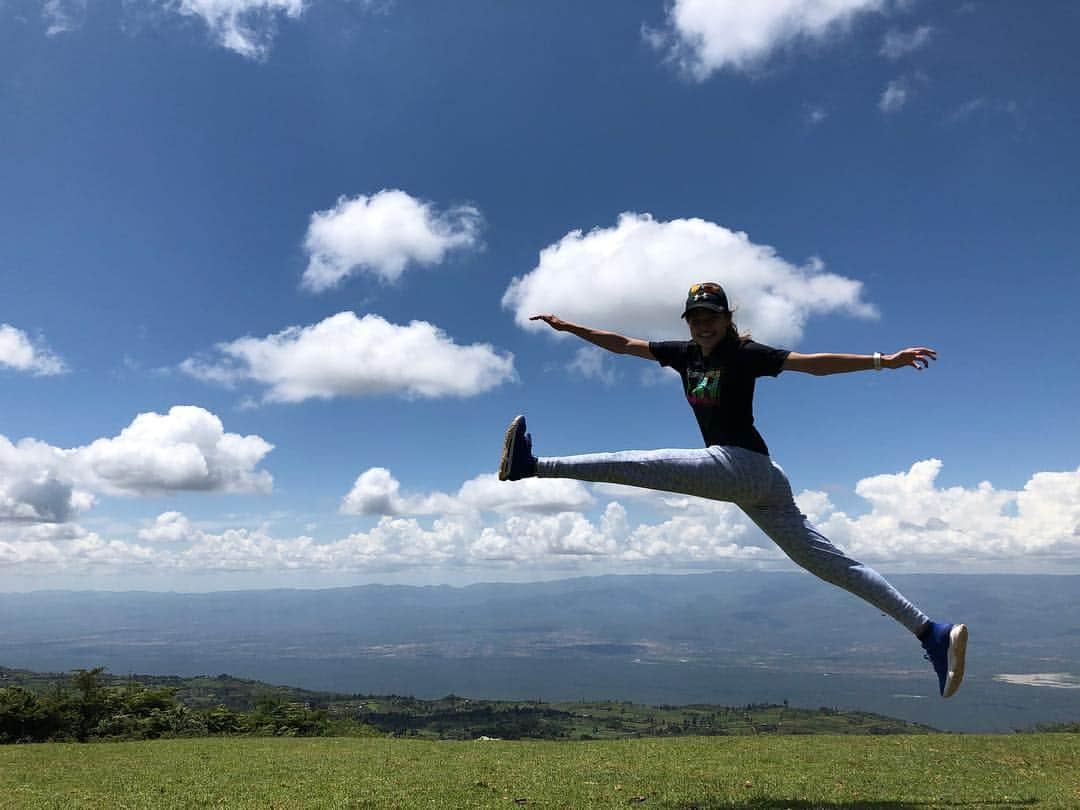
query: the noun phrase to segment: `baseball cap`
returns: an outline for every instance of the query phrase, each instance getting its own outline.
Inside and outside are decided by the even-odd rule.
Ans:
[[[709,282],[693,284],[689,289],[686,303],[682,317],[686,317],[690,310],[697,308],[707,309],[721,313],[729,312],[727,296],[720,284]]]

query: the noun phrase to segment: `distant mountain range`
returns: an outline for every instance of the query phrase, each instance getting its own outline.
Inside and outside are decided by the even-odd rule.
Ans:
[[[894,622],[853,597],[802,573],[738,573],[673,576],[611,576],[526,584],[485,584],[462,587],[366,586],[324,590],[268,590],[190,594],[135,592],[42,592],[0,595],[0,665],[48,672],[102,666],[114,673],[225,674],[336,692],[549,700],[612,699],[656,704],[789,702],[796,706],[869,710],[950,730],[999,731],[1080,718],[1080,576],[890,576],[905,594],[940,618],[968,623],[972,636],[968,675],[960,694],[946,702],[937,697],[936,680],[916,641]]]

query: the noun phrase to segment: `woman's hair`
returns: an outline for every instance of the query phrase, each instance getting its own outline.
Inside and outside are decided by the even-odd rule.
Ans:
[[[751,331],[740,332],[733,320],[729,324],[727,331],[725,334],[725,340],[732,340],[744,343],[751,340]],[[733,319],[735,307],[728,312]]]

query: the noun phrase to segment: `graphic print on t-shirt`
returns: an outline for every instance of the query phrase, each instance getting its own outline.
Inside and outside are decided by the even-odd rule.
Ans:
[[[692,405],[699,404],[712,405],[719,399],[724,375],[724,367],[702,371],[698,369],[687,369],[686,386],[686,393],[687,399]]]

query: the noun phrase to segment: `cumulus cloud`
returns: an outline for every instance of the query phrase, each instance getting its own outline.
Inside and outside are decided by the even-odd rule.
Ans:
[[[155,520],[152,526],[138,532],[138,539],[152,543],[177,543],[191,540],[197,537],[199,533],[192,527],[186,516],[179,512],[171,511],[160,514]]]
[[[463,511],[463,506],[450,496],[440,492],[422,496],[401,496],[399,482],[387,468],[375,467],[367,470],[357,478],[352,488],[342,501],[339,510],[342,514],[395,516],[404,514],[417,515],[443,514]]]
[[[117,539],[107,539],[75,523],[55,524],[41,523],[17,529],[0,525],[0,567],[31,567],[35,569],[81,571],[105,567],[128,573],[171,565],[171,557],[158,555],[154,549],[135,543]]]
[[[0,523],[62,523],[72,520],[79,514],[92,506],[94,499],[89,492],[77,488],[65,467],[68,453],[33,439],[25,439],[15,444],[0,434]]]
[[[832,34],[845,31],[856,17],[884,8],[884,0],[756,0],[752,3],[741,0],[675,0],[668,7],[665,29],[658,31],[645,29],[646,41],[663,50],[686,74],[701,82],[715,72],[726,69],[746,70],[758,67],[778,50],[806,40],[822,40]]]
[[[21,540],[5,541],[0,539],[0,566],[38,566],[43,565],[55,567],[62,567],[65,560],[65,554],[59,546],[50,542],[37,542]]]
[[[870,512],[854,518],[834,509],[822,493],[817,493],[816,504],[822,532],[854,554],[872,560],[931,562],[970,560],[988,561],[1041,556],[1047,558],[1080,556],[1080,470],[1061,472],[1038,472],[1019,490],[1000,490],[985,481],[973,487],[938,487],[936,481],[943,464],[938,458],[916,462],[908,471],[869,477],[858,482],[854,491],[870,504]]]
[[[886,33],[880,52],[885,57],[894,60],[898,59],[925,46],[930,41],[933,30],[930,25],[920,26],[909,32],[905,32],[897,30],[891,30]]]
[[[387,515],[414,515],[486,512],[519,512],[552,513],[583,510],[593,503],[593,498],[581,482],[562,479],[526,479],[514,482],[500,482],[495,473],[479,475],[463,483],[456,494],[436,492],[419,495],[402,496],[399,482],[387,468],[373,467],[361,474],[341,503],[340,510],[344,514]]]
[[[749,528],[743,518],[732,513],[733,520],[726,523],[709,521],[687,516],[677,516],[656,525],[641,525],[634,530],[628,541],[624,560],[662,562],[678,567],[707,567],[733,561],[778,561],[782,555],[774,548],[767,548],[753,544],[740,544],[739,540],[747,539]]]
[[[400,190],[390,189],[369,196],[361,195],[354,198],[341,197],[333,208],[312,214],[304,244],[310,260],[302,278],[302,285],[311,291],[321,292],[337,286],[350,276],[367,271],[385,282],[397,281],[410,264],[431,265],[441,263],[450,250],[475,247],[478,243],[482,219],[476,207],[462,205],[440,212],[432,203],[419,200]]]
[[[500,482],[496,474],[492,473],[478,476],[464,483],[456,497],[471,509],[504,513],[513,512],[552,513],[583,510],[593,504],[593,498],[586,487],[580,482],[567,479],[548,479],[532,478],[511,482]]]
[[[74,524],[0,525],[0,565],[78,570],[100,568],[185,572],[392,571],[447,568],[502,569],[506,568],[598,572],[792,566],[780,551],[734,505],[648,490],[544,478],[504,484],[485,474],[465,482],[456,493],[408,494],[386,468],[372,468],[359,477],[344,512],[380,516],[374,527],[321,543],[310,536],[274,537],[265,528],[235,527],[216,533],[199,530],[180,512],[165,512],[139,530],[135,541],[104,537]],[[808,490],[796,496],[800,509],[833,542],[858,559],[890,569],[1012,570],[1021,561],[1027,570],[1060,570],[1080,564],[1080,470],[1036,473],[1019,491],[998,489],[986,481],[974,485],[938,486],[942,462],[929,458],[899,472],[871,476],[856,483],[855,492],[868,507],[864,514],[850,515],[836,508],[826,493]],[[419,515],[436,516],[421,523]]]
[[[351,570],[388,571],[402,568],[438,565],[452,561],[462,541],[463,524],[437,519],[431,529],[426,529],[413,519],[384,517],[369,531],[355,533],[334,542],[319,543],[306,536],[282,539],[272,537],[265,532],[243,529],[229,530],[218,535],[205,533],[187,550],[166,554],[172,567],[184,570],[210,571]]]
[[[458,345],[434,324],[416,320],[405,326],[393,324],[372,313],[359,318],[353,312],[343,312],[310,326],[295,326],[264,338],[245,337],[216,347],[225,358],[215,363],[190,357],[181,364],[182,371],[209,382],[230,383],[248,380],[268,387],[264,399],[273,402],[301,402],[312,398],[329,399],[338,396],[396,395],[409,398],[470,397],[516,378],[512,354],[500,354],[488,344]]]
[[[400,484],[386,468],[373,468],[362,474],[342,504],[342,513],[398,515],[439,514],[461,526],[462,545],[457,552],[459,563],[525,564],[601,557],[616,566],[632,566],[650,561],[668,566],[697,568],[737,561],[778,561],[782,557],[775,548],[762,548],[751,524],[734,505],[614,485],[595,485],[592,490],[608,497],[628,497],[672,515],[659,523],[631,525],[626,508],[619,501],[609,500],[597,521],[583,514],[596,500],[583,483],[567,479],[526,479],[516,482],[500,482],[494,474],[484,474],[465,482],[456,494],[436,493],[408,496],[402,494]],[[481,517],[486,511],[504,515],[501,521],[492,522]]]
[[[173,406],[167,414],[141,413],[117,437],[98,439],[88,446],[69,451],[66,466],[72,476],[92,490],[114,495],[152,495],[181,491],[268,492],[273,487],[270,473],[253,469],[273,449],[273,445],[256,435],[243,436],[225,432],[221,420],[215,415],[197,406]]]
[[[290,19],[298,19],[306,8],[304,0],[180,0],[170,6],[182,15],[199,18],[205,23],[215,41],[220,45],[244,57],[255,60],[266,59],[276,32],[277,21],[283,16]]]
[[[387,515],[396,515],[406,511],[405,501],[400,495],[400,483],[387,468],[375,467],[364,471],[356,480],[352,488],[342,501],[338,510],[344,514],[364,515],[368,514]]]
[[[840,312],[869,319],[878,315],[873,305],[863,300],[862,283],[825,270],[821,260],[814,259],[799,267],[780,258],[772,247],[751,242],[747,235],[699,218],[656,221],[649,214],[623,213],[614,227],[595,229],[586,234],[577,229],[541,251],[538,265],[528,274],[513,279],[501,300],[521,327],[557,335],[540,322],[527,320],[531,314],[553,312],[570,320],[640,338],[686,338],[686,330],[679,317],[688,287],[695,282],[710,280],[722,283],[732,304],[739,307],[735,318],[741,330],[751,329],[758,340],[789,346],[801,337],[805,323],[813,315]]]
[[[614,570],[640,570],[640,565],[698,569],[737,563],[779,562],[783,556],[775,549],[754,544],[753,530],[735,509],[677,515],[656,525],[644,523],[632,526],[625,508],[618,502],[608,502],[597,520],[575,510],[548,512],[515,511],[492,521],[480,521],[469,515],[451,514],[435,519],[429,529],[413,517],[385,515],[371,530],[323,544],[306,537],[276,540],[262,531],[230,530],[219,535],[201,534],[188,550],[167,553],[167,565],[200,570],[273,570],[296,569],[385,571],[438,566],[553,566],[567,569],[594,564],[610,565]]]
[[[549,556],[591,557],[595,556],[610,557],[618,553],[619,539],[613,530],[618,524],[611,520],[596,525],[580,513],[564,512],[558,514],[542,516],[511,515],[501,526],[487,527],[469,543],[467,553],[472,560],[512,562],[536,561]],[[606,516],[614,511],[617,519],[618,504],[610,504]]]
[[[588,502],[575,503],[580,494],[537,491],[533,504],[545,507],[529,513],[522,493],[511,491],[520,484],[581,484],[563,479],[530,479],[512,484],[497,482],[493,476],[481,476],[463,486],[456,497],[441,495],[443,506],[459,512],[483,507],[484,499],[468,494],[473,487],[491,492],[485,508],[505,514],[501,521],[448,516],[444,519],[459,522],[464,545],[457,552],[457,562],[526,563],[589,557],[631,570],[637,564],[664,565],[674,569],[732,565],[787,565],[783,554],[732,504],[640,489],[601,484],[592,486]],[[1036,473],[1020,491],[999,490],[987,481],[973,486],[937,487],[936,480],[943,464],[937,459],[916,462],[908,471],[867,477],[856,484],[855,491],[869,506],[867,513],[852,517],[837,509],[825,492],[805,491],[796,496],[801,511],[837,545],[865,562],[909,566],[962,566],[974,561],[993,565],[1016,559],[1080,560],[1080,471]],[[432,496],[401,496],[399,483],[383,469],[379,493],[392,493],[378,505],[392,515]],[[622,501],[632,502],[662,516],[660,520],[632,523]],[[597,498],[608,499],[598,520],[590,519],[584,512]]]
[[[32,341],[26,333],[4,322],[0,327],[0,369],[6,367],[17,371],[30,373],[39,376],[44,376],[62,374],[68,370],[64,362],[42,343]]]
[[[14,443],[0,434],[0,523],[63,523],[72,521],[95,504],[95,493],[114,495],[158,495],[179,491],[268,492],[273,485],[269,472],[253,469],[274,446],[257,436],[242,436],[224,431],[221,421],[213,414],[195,406],[176,406],[168,414],[142,413],[116,437],[99,439],[87,446],[63,450],[31,438]]]
[[[151,548],[134,543],[104,539],[95,533],[89,533],[85,536],[71,541],[63,549],[66,566],[88,566],[133,569],[131,568],[156,568],[161,561]]]

